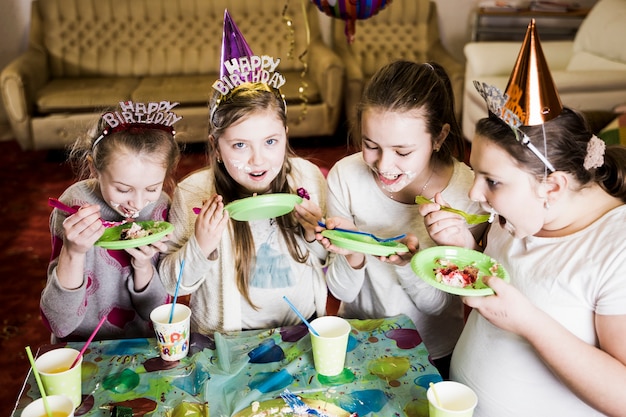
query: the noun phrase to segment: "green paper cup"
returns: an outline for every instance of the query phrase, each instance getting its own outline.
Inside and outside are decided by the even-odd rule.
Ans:
[[[311,326],[318,332],[319,336],[315,336],[309,329],[311,340],[315,369],[320,375],[329,376],[335,376],[339,374],[343,371],[347,349],[348,337],[351,330],[351,325],[345,319],[335,316],[324,316],[316,319],[311,322]]]
[[[73,368],[69,368],[79,354],[79,351],[71,348],[57,348],[43,354],[36,359],[35,364],[38,371],[47,394],[51,396],[54,395],[64,395],[70,398],[76,408],[80,405],[82,400],[81,377],[82,356]]]
[[[429,417],[471,417],[477,404],[478,400],[477,396],[471,388],[463,384],[452,381],[442,381],[435,384],[427,390],[427,395],[429,406]]]
[[[51,411],[52,417],[74,417],[74,405],[71,399],[64,395],[50,395],[46,397],[47,399],[48,407]],[[41,398],[34,401],[24,408],[21,414],[21,417],[48,417],[46,409],[42,398]]]
[[[161,305],[153,310],[150,316],[152,321],[161,358],[166,361],[177,361],[187,356],[189,348],[190,322],[191,310],[186,305],[176,303],[171,324],[169,321],[172,309],[172,304]]]

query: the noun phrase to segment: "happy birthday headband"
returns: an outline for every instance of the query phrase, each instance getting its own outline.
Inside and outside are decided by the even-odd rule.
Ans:
[[[286,112],[286,103],[280,89],[285,83],[285,77],[276,70],[281,59],[265,55],[258,56],[253,53],[242,34],[230,16],[229,11],[225,10],[224,17],[220,77],[213,83],[212,88],[220,94],[210,113],[210,120],[213,121],[213,117],[219,105],[237,91],[239,87],[248,84],[263,84],[268,87],[267,91],[273,92],[282,99],[284,108]]]
[[[96,147],[103,138],[110,134],[117,132],[134,128],[153,129],[158,129],[166,131],[174,136],[175,131],[172,125],[183,118],[171,110],[180,103],[172,103],[168,101],[141,103],[134,103],[131,101],[119,102],[119,110],[104,113],[101,117],[106,126],[92,145],[92,149]]]
[[[516,139],[541,160],[548,170],[554,173],[555,169],[547,157],[547,139],[544,132],[544,154],[531,143],[530,138],[518,127],[541,125],[559,115],[564,110],[542,51],[535,25],[533,18],[529,25],[512,73],[504,93],[497,88],[474,80],[474,86],[486,102],[489,110],[508,125],[516,135]]]

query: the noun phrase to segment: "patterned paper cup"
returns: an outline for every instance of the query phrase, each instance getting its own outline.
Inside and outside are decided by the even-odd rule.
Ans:
[[[191,311],[186,305],[176,303],[171,324],[169,321],[172,309],[172,304],[161,305],[153,310],[150,316],[152,321],[161,358],[166,361],[177,361],[187,356],[189,348],[190,321]]]
[[[340,374],[344,368],[348,339],[351,329],[351,325],[345,319],[335,316],[324,316],[316,319],[311,322],[311,326],[318,332],[319,336],[315,335],[310,331],[314,362],[315,368],[318,373],[325,376],[334,376]]]
[[[82,362],[82,356],[75,366],[70,369],[71,365],[79,354],[79,351],[71,348],[57,348],[43,354],[36,359],[35,364],[38,371],[47,394],[50,395],[64,395],[70,398],[76,408],[81,404],[82,398],[81,374]]]

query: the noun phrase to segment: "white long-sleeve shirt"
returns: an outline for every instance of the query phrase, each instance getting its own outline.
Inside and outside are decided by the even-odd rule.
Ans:
[[[327,283],[332,294],[342,301],[338,315],[350,318],[379,318],[405,314],[413,320],[432,357],[438,359],[451,353],[463,327],[463,309],[460,298],[434,288],[415,275],[409,264],[401,267],[381,262],[374,256],[366,255],[366,265],[360,269],[352,269],[344,256],[331,254],[327,276]],[[386,196],[376,183],[370,169],[363,160],[362,153],[356,153],[338,161],[328,174],[328,217],[340,217],[353,220],[357,228],[381,236],[392,236],[404,233],[413,233],[419,238],[420,249],[437,246],[428,234],[416,204],[406,204],[393,200]],[[442,192],[443,198],[454,207],[471,213],[480,212],[479,206],[468,199],[468,192],[473,182],[473,172],[463,163],[455,161],[453,175],[448,185]]]

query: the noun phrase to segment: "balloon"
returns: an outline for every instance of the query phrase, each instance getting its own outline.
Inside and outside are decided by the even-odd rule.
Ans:
[[[348,42],[351,43],[355,40],[356,22],[357,19],[364,20],[375,15],[393,0],[310,0],[323,12],[329,16],[345,20],[345,32]]]

